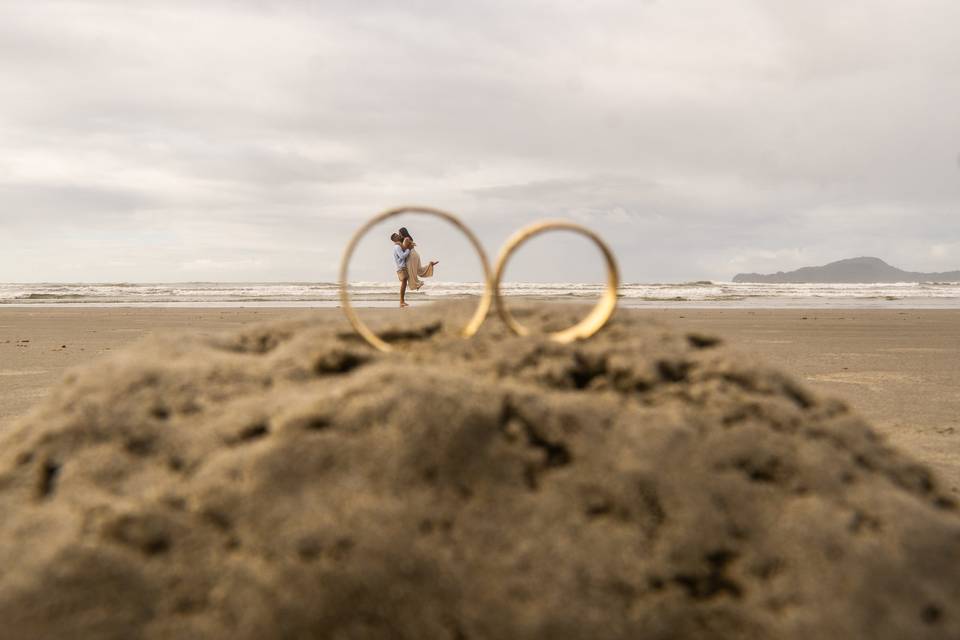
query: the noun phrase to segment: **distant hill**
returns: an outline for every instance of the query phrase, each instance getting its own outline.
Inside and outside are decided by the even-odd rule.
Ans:
[[[870,283],[893,282],[960,282],[960,271],[933,273],[908,272],[894,267],[875,257],[858,257],[834,262],[818,267],[806,267],[790,272],[778,272],[774,274],[740,273],[733,277],[733,282],[770,283]]]

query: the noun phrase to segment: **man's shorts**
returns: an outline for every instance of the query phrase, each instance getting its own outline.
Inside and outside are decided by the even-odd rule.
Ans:
[[[402,270],[397,270],[397,272],[398,280],[402,282],[407,280],[408,278],[408,274],[406,269],[400,269]]]

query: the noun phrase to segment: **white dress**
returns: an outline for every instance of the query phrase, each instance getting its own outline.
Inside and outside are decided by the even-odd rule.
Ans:
[[[417,290],[422,287],[424,283],[421,278],[432,277],[434,272],[434,265],[430,264],[426,267],[421,267],[421,260],[419,255],[415,248],[412,248],[406,262],[408,274],[408,289]]]

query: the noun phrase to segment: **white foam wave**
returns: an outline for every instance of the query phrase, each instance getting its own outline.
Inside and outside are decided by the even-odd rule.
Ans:
[[[0,284],[0,304],[130,304],[279,303],[336,303],[339,299],[338,284],[326,282],[247,283],[66,283]],[[620,299],[633,303],[723,303],[768,304],[805,302],[813,306],[833,304],[844,301],[880,304],[885,302],[914,303],[920,305],[936,304],[960,307],[960,283],[808,284],[765,284],[699,281],[682,283],[624,283],[620,289]],[[603,291],[604,285],[597,283],[504,283],[502,290],[508,296],[578,300],[597,298]],[[483,291],[482,283],[430,281],[422,290],[410,294],[413,299],[432,300],[480,296]],[[351,296],[359,302],[389,301],[397,296],[397,282],[357,282],[351,284]]]

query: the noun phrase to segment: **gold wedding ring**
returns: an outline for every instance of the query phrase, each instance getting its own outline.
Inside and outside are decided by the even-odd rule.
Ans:
[[[474,336],[487,317],[492,301],[496,300],[498,314],[513,333],[522,336],[531,335],[530,330],[517,321],[506,306],[501,290],[501,282],[508,260],[521,245],[531,238],[546,231],[559,230],[573,231],[585,236],[598,246],[605,260],[607,269],[607,286],[601,299],[589,314],[578,324],[561,331],[548,334],[549,339],[561,343],[568,343],[593,336],[608,322],[618,303],[619,272],[616,260],[610,248],[597,234],[578,224],[561,220],[536,222],[520,230],[510,237],[500,253],[492,276],[487,256],[474,233],[459,218],[448,212],[430,207],[406,206],[388,210],[372,218],[355,233],[348,244],[341,262],[339,286],[342,308],[353,328],[370,344],[381,351],[389,352],[395,349],[378,336],[359,318],[351,304],[348,286],[348,270],[351,258],[360,240],[376,225],[388,219],[405,214],[425,214],[438,217],[450,223],[464,234],[479,255],[484,274],[484,292],[474,314],[460,333],[465,339]]]
[[[484,275],[484,292],[474,314],[461,332],[462,337],[469,338],[476,334],[486,318],[491,304],[490,269],[489,262],[481,244],[472,231],[453,214],[436,208],[415,206],[405,206],[388,210],[372,218],[355,233],[348,244],[340,265],[340,278],[339,285],[342,308],[353,328],[370,344],[379,350],[385,352],[394,351],[393,347],[378,336],[359,318],[352,306],[348,288],[348,270],[350,261],[359,242],[374,226],[388,219],[405,214],[425,214],[438,217],[450,223],[464,234],[479,255]]]
[[[506,325],[516,334],[522,336],[530,335],[530,330],[518,322],[510,312],[503,298],[501,290],[501,281],[509,258],[521,245],[533,237],[547,231],[558,230],[572,231],[585,236],[598,246],[605,260],[607,269],[607,286],[601,299],[589,314],[580,323],[561,331],[549,334],[551,340],[561,343],[568,343],[593,336],[608,322],[616,307],[618,300],[619,272],[615,257],[606,243],[596,234],[587,228],[572,222],[559,220],[536,222],[520,230],[510,237],[500,253],[495,266],[492,287],[498,313]]]

